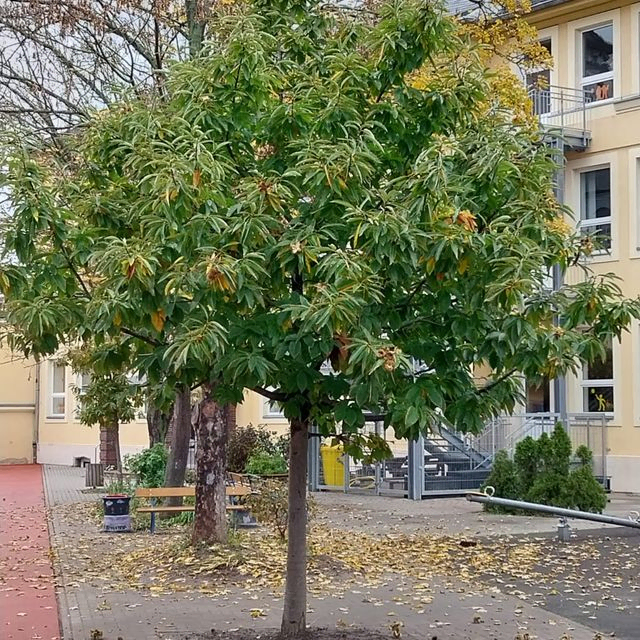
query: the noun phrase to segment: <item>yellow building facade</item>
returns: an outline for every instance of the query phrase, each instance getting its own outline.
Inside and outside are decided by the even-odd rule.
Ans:
[[[575,213],[574,223],[586,234],[599,236],[606,249],[591,257],[589,265],[596,273],[614,272],[626,297],[640,296],[640,3],[621,0],[534,0],[534,9],[529,18],[553,56],[554,65],[544,79],[550,84],[549,92],[538,92],[534,105],[543,124],[583,138],[582,142],[566,152],[562,183],[562,199]],[[37,462],[67,464],[82,456],[95,461],[99,447],[98,429],[85,427],[74,419],[74,398],[71,388],[77,382],[68,368],[62,373],[53,362],[36,363],[14,359],[3,350],[0,366],[0,462]],[[613,490],[640,492],[640,325],[635,322],[620,343],[613,343],[608,360],[597,365],[585,365],[579,375],[566,378],[566,411],[573,414],[604,414],[607,419],[607,470]],[[285,432],[287,425],[280,412],[261,397],[248,391],[236,414],[238,425],[263,424],[272,431]],[[559,410],[552,382],[545,390],[528,389],[527,403],[520,408],[523,414],[538,412],[553,414]],[[122,454],[136,452],[148,445],[146,423],[143,419],[121,427]],[[578,269],[565,276],[570,283],[581,276]]]
[[[565,166],[560,182],[561,198],[574,212],[573,222],[584,234],[596,237],[602,248],[589,257],[588,266],[596,273],[615,273],[625,297],[640,296],[640,2],[573,0],[539,3],[535,9],[528,20],[538,28],[540,41],[551,51],[555,64],[546,77],[550,89],[535,92],[535,107],[543,124],[560,130],[569,137],[583,136],[583,144],[565,146]],[[620,342],[612,344],[605,362],[584,366],[580,374],[566,378],[566,411],[575,414],[606,413],[607,470],[613,491],[640,491],[640,326],[635,322]],[[558,411],[551,384],[548,393],[538,394],[538,410]],[[566,282],[576,282],[582,275],[576,268],[565,275]]]
[[[51,359],[39,363],[16,356],[3,347],[0,351],[0,446],[0,464],[20,464],[36,462],[47,464],[72,465],[85,458],[92,462],[99,461],[99,428],[82,425],[76,417],[77,401],[73,387],[82,387],[83,379],[69,368]],[[238,425],[263,424],[270,431],[283,433],[288,425],[280,411],[254,393],[247,392],[243,403],[237,407],[236,417]],[[120,443],[122,455],[137,453],[148,446],[148,432],[145,415],[141,412],[136,420],[120,426]]]

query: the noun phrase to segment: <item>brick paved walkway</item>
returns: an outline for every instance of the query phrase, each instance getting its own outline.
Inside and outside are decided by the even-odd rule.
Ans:
[[[5,640],[30,640],[34,639],[53,640],[60,637],[54,578],[50,557],[50,545],[43,490],[42,468],[38,465],[18,465],[14,466],[0,466],[0,639]]]

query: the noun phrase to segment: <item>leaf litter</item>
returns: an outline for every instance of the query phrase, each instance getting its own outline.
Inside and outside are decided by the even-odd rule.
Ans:
[[[383,601],[377,601],[365,590],[388,584],[393,574],[396,595],[392,600],[423,614],[433,600],[436,580],[446,589],[467,595],[493,591],[514,596],[564,616],[562,607],[573,606],[577,613],[569,616],[593,627],[600,626],[601,611],[611,608],[619,615],[637,615],[640,592],[637,577],[640,567],[636,540],[596,537],[563,545],[543,537],[494,536],[490,538],[402,530],[401,526],[381,533],[344,530],[326,522],[309,528],[309,592],[320,599],[345,593],[367,593],[361,601],[384,607]],[[223,596],[241,589],[246,597],[258,600],[267,589],[279,597],[284,586],[285,546],[265,528],[232,533],[229,544],[195,548],[190,545],[186,528],[164,527],[154,536],[143,530],[129,534],[104,534],[91,516],[91,506],[75,504],[58,506],[57,520],[64,524],[55,544],[66,548],[60,554],[66,587],[80,587],[88,583],[103,591],[137,591],[152,597],[185,592]],[[262,617],[257,607],[251,616]],[[605,562],[607,572],[598,569]]]

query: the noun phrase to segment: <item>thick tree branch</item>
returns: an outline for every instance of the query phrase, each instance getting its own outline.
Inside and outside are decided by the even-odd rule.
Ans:
[[[517,372],[517,368],[513,368],[502,375],[498,378],[494,380],[490,383],[483,387],[478,390],[478,394],[482,394],[487,393],[492,389],[508,379]]]

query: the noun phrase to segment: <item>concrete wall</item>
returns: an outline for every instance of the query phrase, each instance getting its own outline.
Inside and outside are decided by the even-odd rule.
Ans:
[[[245,391],[244,400],[237,408],[236,417],[236,421],[239,426],[244,426],[251,424],[255,426],[259,425],[263,425],[270,431],[280,434],[288,432],[289,425],[284,416],[278,415],[278,411],[277,407],[269,407],[264,398],[254,392],[249,391]]]
[[[28,463],[33,462],[33,444],[35,440],[35,405],[36,371],[35,363],[15,356],[7,349],[3,347],[0,351],[0,464]]]

